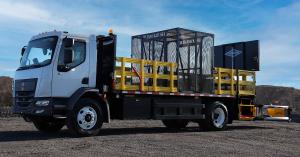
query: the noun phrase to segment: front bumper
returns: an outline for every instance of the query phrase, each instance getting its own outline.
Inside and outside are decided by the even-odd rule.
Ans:
[[[13,113],[18,114],[25,116],[39,116],[48,117],[61,116],[65,116],[67,112],[67,99],[65,98],[48,98],[40,97],[38,98],[33,98],[33,101],[25,107],[21,105],[15,100],[14,101],[13,109]],[[36,105],[36,101],[46,100],[50,102],[49,103],[47,106],[40,106]]]

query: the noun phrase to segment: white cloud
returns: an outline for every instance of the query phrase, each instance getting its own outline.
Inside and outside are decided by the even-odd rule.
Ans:
[[[28,30],[43,31],[56,29],[59,30],[66,30],[70,32],[91,34],[92,33],[107,32],[108,28],[112,28],[119,34],[130,36],[147,32],[156,31],[162,29],[187,25],[191,25],[187,18],[176,13],[171,13],[165,10],[166,5],[164,2],[156,1],[152,2],[146,1],[135,1],[125,2],[121,1],[115,2],[105,1],[89,2],[94,4],[94,6],[84,5],[81,6],[82,1],[74,1],[71,7],[65,7],[62,2],[54,3],[26,0],[28,1],[12,0],[5,1],[0,1],[0,22],[11,25],[17,22],[35,29]],[[123,7],[113,6],[117,3]],[[121,5],[125,5],[128,4],[125,8]],[[89,8],[83,8],[87,6]]]
[[[17,69],[15,68],[2,68],[1,66],[0,71],[11,72],[13,72]]]
[[[13,77],[14,73],[17,68],[15,67],[6,67],[2,66],[1,68],[0,66],[0,76],[8,76]]]
[[[300,13],[299,11],[300,7],[300,3],[299,2],[295,2],[297,3],[294,3],[288,6],[280,8],[278,11],[281,16],[282,14],[285,18],[289,18],[300,17]]]
[[[252,8],[247,12],[241,12],[242,20],[248,21],[249,23],[248,27],[241,27],[245,30],[235,30],[231,28],[231,30],[221,32],[222,36],[221,41],[226,42],[236,40],[236,41],[252,39],[260,39],[261,69],[257,76],[258,84],[288,85],[300,88],[299,77],[298,69],[300,66],[300,30],[299,32],[300,24],[300,2],[295,2],[277,9],[269,10],[260,10],[253,6],[249,6]],[[243,21],[240,21],[236,24],[243,24]],[[255,28],[255,24],[260,27]]]
[[[31,21],[53,24],[57,25],[57,24],[65,22],[63,21],[65,20],[54,18],[53,18],[52,14],[45,9],[42,9],[30,3],[21,2],[17,1],[13,1],[7,0],[9,1],[0,1],[0,7],[1,5],[0,14],[2,17],[1,19],[6,17],[7,18],[14,18],[25,21],[28,21],[33,22]]]
[[[300,57],[300,33],[299,29],[300,27],[300,12],[299,14],[300,7],[300,3],[295,3],[288,6],[279,9],[274,13],[270,17],[266,24],[266,26],[262,32],[260,36],[262,39],[261,45],[262,47],[262,56],[266,66],[272,66],[280,65],[284,67],[291,65],[300,65],[299,61]]]
[[[93,34],[91,33],[107,32],[109,28],[113,28],[117,33],[130,36],[133,35],[143,33],[147,30],[155,31],[157,27],[161,27],[161,24],[172,26],[179,23],[183,18],[178,16],[165,18],[169,15],[163,11],[161,4],[157,2],[147,5],[140,1],[134,1],[133,5],[129,7],[132,7],[125,12],[118,9],[108,9],[104,6],[98,10],[94,8],[87,10],[83,10],[80,5],[70,7],[65,7],[64,5],[54,4],[47,4],[50,2],[43,3],[36,1],[16,1],[9,0],[5,1],[0,1],[0,23],[13,25],[15,23],[20,23],[26,26],[30,26],[32,29],[26,31],[43,31],[56,29],[59,30],[66,30],[70,32]],[[97,5],[109,5],[109,3],[98,2]],[[144,7],[140,9],[140,5],[144,5]],[[27,28],[22,28],[20,29],[24,30]],[[140,12],[139,15],[135,13]],[[80,4],[80,2],[76,3]],[[144,17],[146,18],[139,18]]]

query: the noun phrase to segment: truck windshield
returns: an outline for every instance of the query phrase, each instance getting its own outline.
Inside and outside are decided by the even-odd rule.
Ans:
[[[18,70],[41,67],[47,65],[51,63],[52,57],[55,50],[58,38],[59,37],[53,36],[49,37],[34,40],[30,41],[22,57],[20,62],[20,66]]]

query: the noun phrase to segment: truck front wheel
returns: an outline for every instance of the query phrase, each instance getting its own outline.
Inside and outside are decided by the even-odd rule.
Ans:
[[[56,119],[32,119],[32,121],[35,126],[39,131],[47,133],[51,133],[60,131],[63,126],[65,125],[65,121]]]
[[[184,128],[188,125],[188,121],[186,120],[171,119],[169,120],[162,120],[162,122],[167,128],[174,129],[180,129]]]
[[[75,105],[73,109],[69,114],[67,120],[67,126],[71,133],[77,136],[90,136],[97,135],[99,132],[102,126],[103,122],[103,116],[101,108],[99,103],[96,101],[92,99],[87,98],[83,98],[78,101]]]

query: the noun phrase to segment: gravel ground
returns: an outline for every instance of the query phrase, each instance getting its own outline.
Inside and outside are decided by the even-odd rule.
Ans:
[[[39,132],[34,128],[33,124],[24,122],[22,118],[0,118],[0,156],[39,156],[133,156],[244,156],[300,156],[300,123],[274,122],[265,122],[261,121],[249,122],[245,122],[237,121],[230,125],[227,131],[211,132],[206,132],[201,130],[194,124],[190,124],[187,129],[176,131],[164,128],[160,121],[113,121],[109,124],[104,124],[102,132],[96,137],[75,138],[70,137],[65,127],[61,132],[54,135],[44,134]]]

